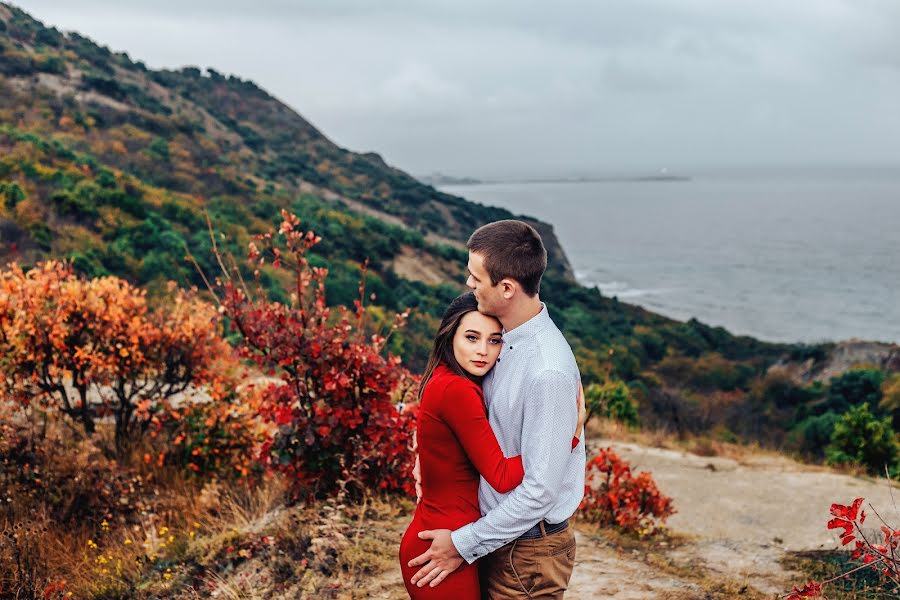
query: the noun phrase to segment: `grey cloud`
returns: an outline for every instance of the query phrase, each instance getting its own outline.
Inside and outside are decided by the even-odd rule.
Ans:
[[[376,150],[399,167],[416,172],[444,171],[475,175],[586,172],[629,166],[654,169],[660,165],[759,162],[900,162],[900,127],[894,106],[900,99],[900,36],[896,35],[900,6],[896,0],[603,0],[476,2],[472,0],[343,0],[177,1],[23,0],[19,4],[46,22],[82,33],[157,68],[194,64],[253,79],[303,114],[334,140],[355,150]]]

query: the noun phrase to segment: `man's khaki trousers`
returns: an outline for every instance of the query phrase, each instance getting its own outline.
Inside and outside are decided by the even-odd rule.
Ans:
[[[562,599],[567,588],[574,566],[576,550],[576,541],[570,525],[564,530],[534,539],[516,540],[488,555],[480,561],[482,596],[484,600],[519,600],[523,599],[558,600]]]

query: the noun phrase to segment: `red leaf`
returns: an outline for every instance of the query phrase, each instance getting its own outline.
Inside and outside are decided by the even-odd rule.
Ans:
[[[843,528],[844,532],[841,536],[851,535],[854,529],[854,526],[852,522],[845,519],[837,518],[830,520],[827,525],[828,529],[832,529]]]

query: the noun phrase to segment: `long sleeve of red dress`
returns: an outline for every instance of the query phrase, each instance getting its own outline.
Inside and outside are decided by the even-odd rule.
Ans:
[[[402,539],[399,551],[401,570],[407,591],[413,600],[480,600],[478,569],[474,564],[465,564],[451,574],[436,588],[414,586],[409,582],[419,567],[410,568],[408,562],[428,550],[431,541],[418,539],[418,533],[427,529],[455,529],[481,518],[478,498],[479,474],[499,492],[509,492],[522,482],[524,474],[521,456],[506,458],[488,422],[481,389],[475,382],[454,373],[444,365],[439,365],[426,385],[419,410],[417,430],[423,494],[412,521]]]
[[[438,408],[438,415],[447,423],[468,457],[480,475],[498,492],[507,493],[523,482],[524,473],[521,455],[506,459],[488,420],[481,391],[478,386],[461,378],[456,378],[447,385],[444,392],[444,400]]]

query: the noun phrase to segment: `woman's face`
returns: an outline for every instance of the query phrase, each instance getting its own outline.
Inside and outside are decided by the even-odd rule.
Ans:
[[[497,319],[476,311],[470,311],[463,316],[453,338],[453,351],[457,362],[461,368],[472,375],[479,377],[484,376],[495,364],[502,348],[502,326]]]

